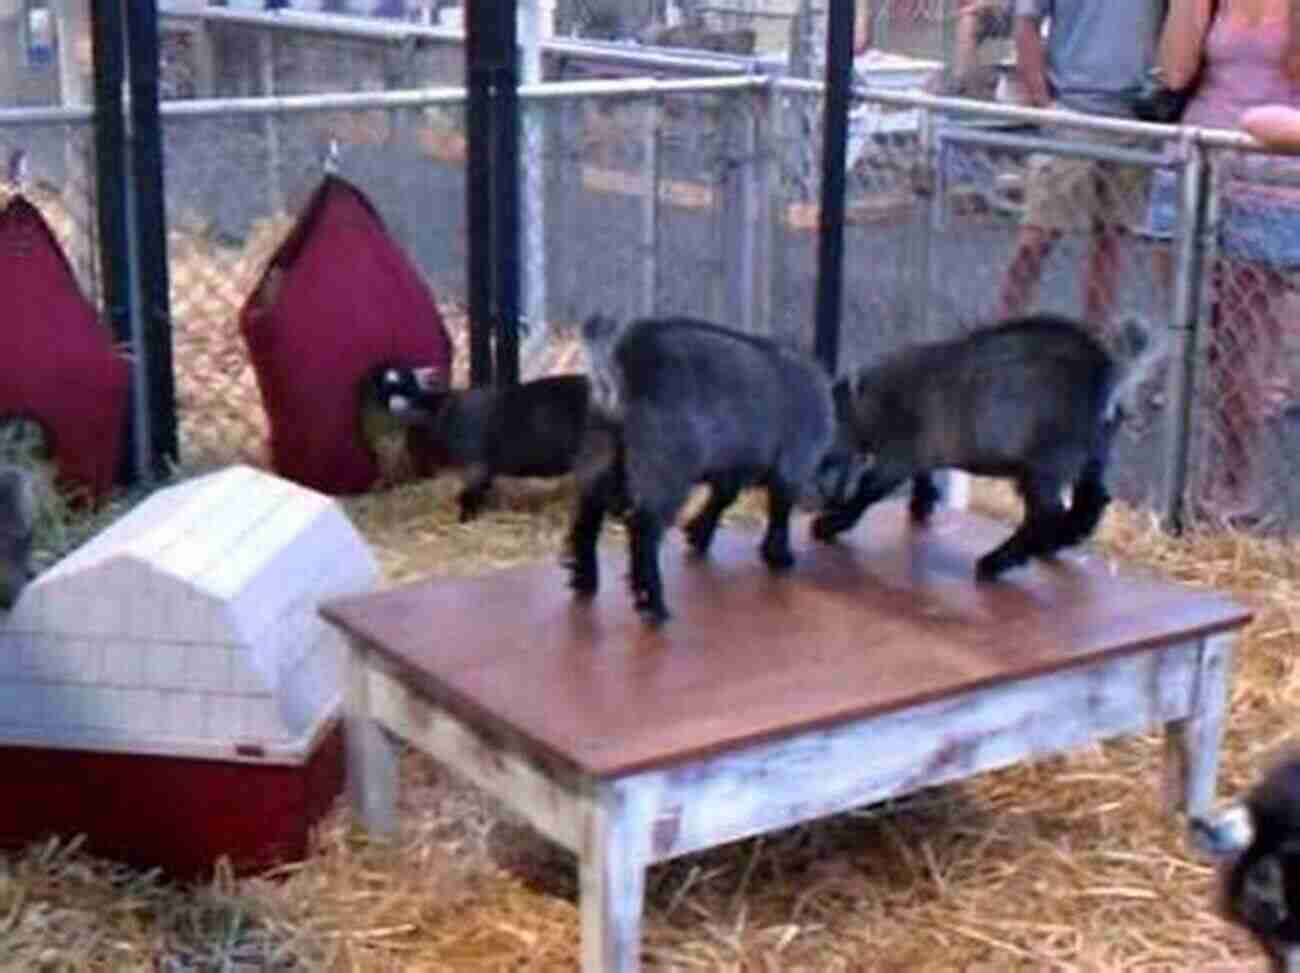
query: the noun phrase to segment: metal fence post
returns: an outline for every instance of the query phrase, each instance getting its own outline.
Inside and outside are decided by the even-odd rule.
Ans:
[[[651,316],[656,313],[658,305],[659,269],[660,171],[660,100],[656,97],[647,101],[643,114],[643,130],[644,180],[642,198],[641,227],[641,310],[644,315]]]
[[[489,17],[485,6],[476,4],[465,10],[468,20],[466,33],[467,117],[467,145],[468,151],[466,185],[468,252],[468,311],[470,335],[469,355],[471,384],[477,386],[490,384],[492,380],[492,260],[491,251],[492,233],[491,124],[493,72],[484,35],[486,31],[482,21]]]
[[[546,108],[535,102],[523,108],[523,151],[525,162],[523,166],[524,249],[526,264],[523,277],[523,316],[526,335],[521,356],[526,363],[548,339],[546,221],[545,183]],[[521,80],[525,85],[544,81],[541,42],[543,35],[541,0],[524,0],[519,5],[521,20]]]
[[[284,212],[284,201],[280,179],[281,163],[278,124],[274,115],[268,114],[263,124],[267,154],[268,174],[268,199],[271,213],[276,214]],[[273,31],[263,31],[258,35],[260,84],[262,95],[269,97],[275,94],[275,39]]]
[[[131,100],[130,105],[135,265],[139,271],[137,353],[143,355],[143,372],[137,370],[137,382],[143,379],[148,413],[146,465],[141,474],[147,477],[165,477],[179,455],[173,362],[162,135],[160,108],[158,15],[156,4],[127,3],[127,22]]]
[[[1164,439],[1166,451],[1162,523],[1165,529],[1176,532],[1182,529],[1188,471],[1200,312],[1208,296],[1206,284],[1209,276],[1202,272],[1213,234],[1208,161],[1204,149],[1189,130],[1183,133],[1180,147],[1182,159],[1179,228],[1175,253],[1175,273],[1170,325],[1172,331],[1167,396],[1170,404]]]
[[[829,0],[829,18],[827,27],[826,88],[823,118],[822,190],[820,207],[815,355],[832,375],[837,369],[842,308],[847,125],[851,94],[852,66],[853,0]]]
[[[753,272],[753,244],[755,211],[753,186],[755,149],[752,111],[748,111],[749,94],[745,93],[737,97],[719,96],[724,159],[720,214],[722,235],[722,312],[718,318],[751,333],[754,328]]]
[[[94,4],[91,13],[95,100],[94,105],[94,129],[98,236],[103,308],[115,342],[130,349],[133,343],[131,278],[126,175],[129,169],[123,89],[126,73],[126,30],[124,5],[112,2]],[[133,397],[129,406],[118,479],[125,484],[136,481],[141,467],[137,456],[138,446],[144,439],[136,425],[141,419]],[[139,386],[139,362],[133,384]]]
[[[909,235],[910,255],[909,266],[913,289],[911,297],[911,313],[921,335],[928,339],[936,337],[933,330],[930,311],[931,285],[932,238],[937,222],[942,219],[943,197],[935,193],[940,177],[938,172],[939,158],[934,131],[935,123],[933,112],[927,108],[919,109],[918,158],[912,177],[912,193],[920,197],[921,206],[913,208],[912,231]]]
[[[753,110],[751,143],[753,151],[748,192],[752,213],[748,218],[752,246],[751,261],[752,276],[747,278],[753,307],[753,328],[758,333],[769,336],[773,334],[773,305],[774,261],[777,253],[775,215],[780,212],[774,197],[780,184],[780,170],[775,134],[780,109],[774,85],[769,82],[750,98]]]
[[[495,134],[493,193],[494,201],[494,243],[496,323],[496,357],[493,379],[499,384],[513,384],[519,382],[519,357],[521,258],[521,193],[518,28],[515,3],[498,5],[494,56],[496,60],[493,82]]]

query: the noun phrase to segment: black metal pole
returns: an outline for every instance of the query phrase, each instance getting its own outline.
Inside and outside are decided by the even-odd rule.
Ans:
[[[853,52],[854,0],[829,0],[826,53],[826,96],[823,117],[823,165],[819,228],[818,280],[814,348],[815,355],[832,375],[837,368],[842,307],[845,199],[846,191],[846,146],[852,82]]]
[[[154,3],[127,2],[127,28],[132,129],[131,176],[134,184],[135,226],[143,332],[139,339],[144,353],[146,396],[150,416],[148,461],[155,477],[163,477],[179,455],[173,365],[163,167],[162,129],[160,111],[158,8]]]
[[[470,381],[475,386],[490,384],[492,380],[492,318],[493,314],[492,231],[492,90],[493,74],[489,42],[494,4],[470,3],[465,7],[466,21],[467,152],[466,193],[467,198],[468,290],[468,313],[470,333]]]
[[[92,46],[95,102],[94,129],[98,242],[104,312],[115,341],[128,348],[132,345],[130,253],[127,214],[126,177],[128,166],[126,130],[122,93],[126,67],[125,20],[123,3],[118,2],[91,3]],[[118,481],[125,485],[137,480],[134,407],[129,399],[123,438],[124,445],[118,468]]]
[[[516,3],[497,3],[498,23],[495,33],[494,114],[495,128],[494,177],[494,261],[496,273],[496,350],[495,379],[498,384],[516,384],[519,379],[519,333],[521,262],[520,257],[521,210],[519,142],[520,127],[518,94],[519,68]]]

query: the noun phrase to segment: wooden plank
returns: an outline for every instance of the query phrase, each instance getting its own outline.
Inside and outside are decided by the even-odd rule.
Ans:
[[[843,544],[808,546],[791,572],[773,577],[755,554],[755,535],[721,530],[709,560],[689,559],[675,536],[660,556],[673,619],[658,632],[645,629],[622,583],[610,579],[591,603],[570,597],[565,571],[551,561],[472,579],[437,579],[326,604],[325,617],[371,643],[402,669],[403,678],[437,705],[489,733],[513,733],[538,761],[603,778],[677,764],[738,747],[901,709],[979,689],[1230,630],[1249,619],[1249,611],[1225,598],[1165,582],[1138,572],[1119,572],[1099,556],[1077,553],[1011,573],[998,584],[976,584],[971,577],[975,559],[1003,539],[1011,527],[960,511],[940,510],[928,529],[911,528],[899,503],[873,509]],[[603,577],[618,580],[625,570],[623,551],[603,551]]]
[[[590,801],[576,781],[563,779],[534,764],[510,748],[508,741],[478,732],[442,710],[380,666],[369,671],[369,695],[372,718],[487,793],[494,795],[522,816],[544,836],[576,853],[582,851],[582,829]]]
[[[659,861],[1023,761],[1035,759],[1122,734],[1144,731],[1190,715],[1195,702],[1200,650],[1195,642],[1145,654],[1106,660],[1090,668],[1054,673],[945,700],[712,758],[677,769],[650,773],[662,786],[661,803],[655,815],[653,860]]]

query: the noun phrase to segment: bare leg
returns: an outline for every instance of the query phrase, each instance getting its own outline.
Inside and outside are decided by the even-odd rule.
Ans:
[[[1036,293],[1043,269],[1043,264],[1059,237],[1058,232],[1035,226],[1023,226],[1020,231],[1015,251],[1004,277],[998,303],[997,313],[1002,319],[1024,314]]]
[[[1085,279],[1084,312],[1086,321],[1103,330],[1107,327],[1115,304],[1119,261],[1119,245],[1120,231],[1113,227],[1103,226],[1097,229],[1091,239]]]

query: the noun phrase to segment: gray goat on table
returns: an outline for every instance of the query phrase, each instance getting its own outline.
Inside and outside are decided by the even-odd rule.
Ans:
[[[851,500],[823,514],[813,523],[814,536],[826,542],[854,526],[866,509],[910,478],[913,486],[911,511],[914,521],[925,523],[940,496],[930,476],[936,469],[957,468],[977,475],[1012,479],[1025,503],[1025,518],[1010,539],[977,561],[976,577],[988,581],[1034,557],[1047,557],[1092,535],[1111,499],[1104,482],[1112,441],[1129,398],[1162,352],[1136,321],[1125,322],[1122,348],[1115,357],[1077,321],[1047,313],[1007,321],[953,340],[913,346],[837,381],[834,393],[841,435],[870,460]],[[1067,509],[1060,498],[1065,487],[1072,487],[1072,501]]]
[[[581,333],[591,370],[594,408],[621,428],[622,482],[615,488],[607,482],[583,493],[570,537],[572,588],[585,595],[597,589],[596,541],[611,494],[623,498],[630,537],[630,581],[636,606],[648,623],[657,625],[668,617],[658,565],[659,542],[697,483],[709,484],[709,500],[685,527],[688,544],[700,556],[708,551],[721,514],[747,486],[763,485],[768,495],[768,526],[759,550],[772,570],[783,570],[795,563],[789,541],[789,516],[796,503],[819,507],[848,499],[863,465],[848,451],[835,451],[834,411],[829,378],[816,362],[773,342],[708,322],[685,317],[645,318],[623,325],[599,315],[587,320]]]

